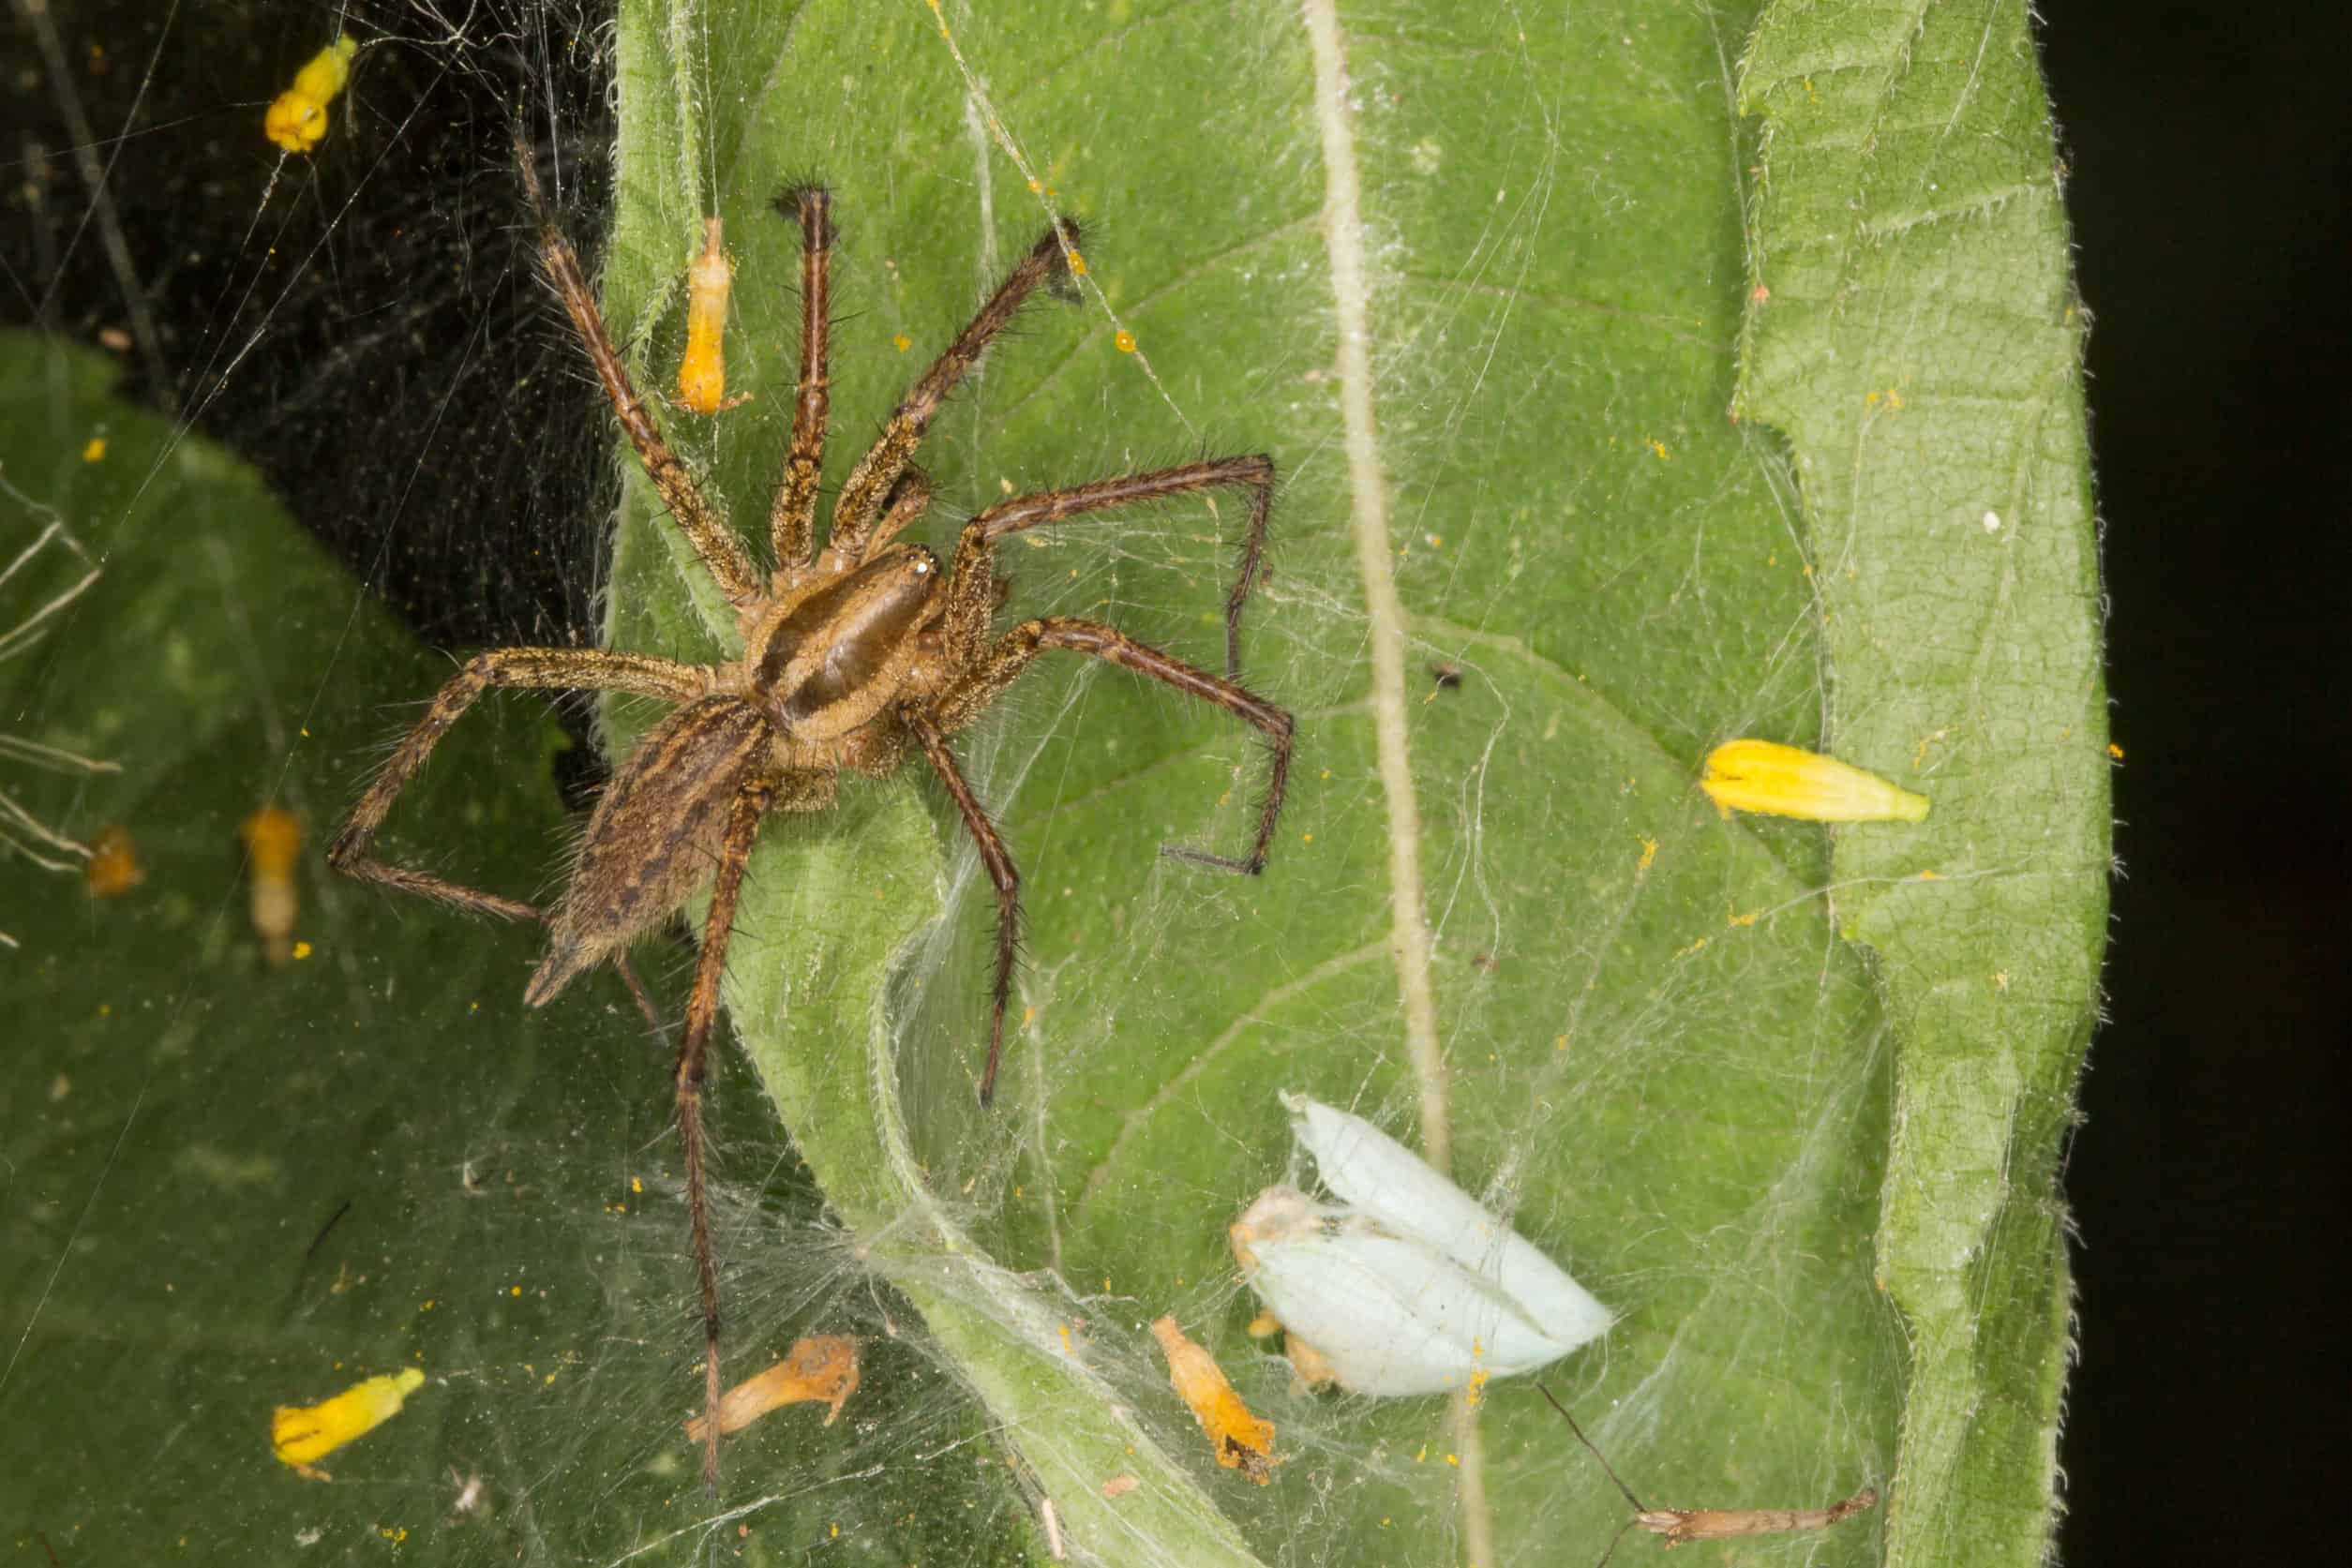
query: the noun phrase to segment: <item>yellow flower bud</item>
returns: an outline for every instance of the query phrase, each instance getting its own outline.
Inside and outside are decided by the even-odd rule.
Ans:
[[[1824,821],[1924,820],[1929,813],[1929,799],[1839,760],[1798,748],[1754,739],[1738,739],[1718,746],[1707,757],[1701,786],[1726,816],[1733,810]]]
[[[394,1374],[366,1379],[338,1395],[312,1407],[277,1407],[272,1419],[272,1441],[277,1458],[307,1477],[325,1478],[311,1469],[311,1462],[359,1438],[399,1412],[407,1396],[426,1381],[423,1371],[411,1366]]]
[[[270,141],[290,153],[307,154],[322,141],[329,127],[327,108],[348,82],[350,63],[358,51],[357,42],[346,35],[323,50],[302,67],[291,87],[272,102],[265,116],[265,133]]]
[[[1172,1384],[1192,1411],[1210,1441],[1220,1466],[1240,1470],[1246,1477],[1263,1486],[1270,1482],[1275,1426],[1251,1412],[1209,1351],[1185,1337],[1173,1316],[1162,1316],[1149,1326],[1167,1358]]]

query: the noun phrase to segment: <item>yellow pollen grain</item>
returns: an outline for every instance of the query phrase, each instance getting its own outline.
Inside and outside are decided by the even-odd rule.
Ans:
[[[1116,333],[1114,342],[1120,352],[1132,353],[1136,348],[1136,341],[1131,334],[1122,329]]]

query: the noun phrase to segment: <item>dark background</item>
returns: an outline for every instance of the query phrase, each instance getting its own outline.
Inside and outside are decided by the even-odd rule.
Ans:
[[[2223,1562],[2332,1531],[2301,1510],[2330,1493],[2347,1387],[2343,1307],[2332,1279],[2345,1243],[2345,1093],[2347,726],[2338,700],[2346,671],[2321,618],[2341,619],[2347,463],[2347,127],[2331,7],[2202,7],[2055,0],[2042,28],[2091,334],[2088,362],[2109,607],[2120,865],[2107,977],[2110,1019],[2094,1041],[2066,1187],[2078,1222],[2079,1356],[2061,1455],[2068,1478],[2062,1556],[2072,1564]],[[512,79],[435,73],[428,51],[385,51],[373,103],[426,106],[369,142],[403,167],[305,171],[282,264],[254,232],[247,157],[209,169],[211,131],[116,142],[167,7],[143,0],[52,7],[127,229],[138,233],[157,351],[129,351],[133,395],[194,410],[206,432],[250,455],[323,538],[372,542],[353,566],[437,645],[563,640],[590,622],[592,543],[545,519],[595,515],[583,454],[602,417],[514,246],[509,190],[464,181],[500,161],[508,105],[529,87],[560,99],[567,228],[593,247],[603,91],[591,59],[517,32]],[[106,275],[83,297],[43,291],[90,208],[70,154],[23,162],[27,139],[73,147],[33,37],[11,8],[0,103],[0,167],[11,171],[0,235],[0,321],[49,324],[88,341],[94,321],[119,321],[122,292]],[[318,44],[322,8],[207,5],[173,23],[202,30],[219,81],[283,82]],[[251,336],[274,307],[277,321],[234,374],[186,377],[186,368]],[[414,428],[420,396],[442,409],[435,433]],[[462,343],[432,329],[446,319],[479,323]],[[430,192],[407,210],[385,206],[397,190]],[[371,384],[355,414],[348,378]]]
[[[2106,983],[2111,1019],[2094,1040],[2066,1187],[2079,1224],[2080,1352],[2061,1456],[2069,1479],[2065,1558],[2075,1564],[2249,1561],[2278,1545],[2278,1501],[2340,1496],[2346,1364],[2342,1269],[2345,1247],[2346,842],[2345,508],[2352,492],[2345,223],[2352,174],[2334,7],[2055,3],[2042,31],[2065,156],[2080,289],[2094,317],[2088,361],[2109,612],[2119,858]]]

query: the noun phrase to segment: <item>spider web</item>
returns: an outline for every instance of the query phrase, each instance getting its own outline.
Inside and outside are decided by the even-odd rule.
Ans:
[[[37,820],[80,840],[126,825],[146,879],[119,900],[9,861],[0,993],[32,1050],[6,1093],[9,1264],[0,1369],[11,1517],[69,1561],[143,1558],[185,1540],[214,1555],[497,1561],[1590,1561],[1624,1508],[1523,1385],[1497,1381],[1472,1426],[1444,1402],[1311,1394],[1256,1340],[1222,1229],[1294,1163],[1275,1090],[1308,1089],[1428,1149],[1626,1318],[1552,1381],[1650,1501],[1810,1506],[1888,1473],[1897,1350],[1867,1275],[1888,1061],[1857,964],[1833,933],[1818,829],[1722,825],[1688,787],[1695,759],[1730,733],[1809,739],[1820,723],[1808,573],[1777,448],[1720,418],[1743,276],[1725,54],[1746,19],[1685,12],[1623,36],[1557,10],[1350,13],[1336,96],[1323,8],[808,7],[770,18],[690,6],[624,14],[491,0],[19,17],[48,49],[7,261],[18,322],[55,335],[21,361],[0,560],[62,518],[105,575],[5,680],[7,733],[120,763],[120,776],[7,775]],[[646,384],[677,363],[691,234],[715,202],[738,266],[727,357],[743,409],[667,427],[742,532],[758,534],[791,404],[794,235],[761,210],[774,189],[817,172],[840,202],[831,484],[1010,259],[1056,213],[1089,224],[1081,301],[1031,309],[940,419],[921,457],[941,499],[919,532],[944,555],[963,516],[1003,495],[1226,451],[1271,451],[1284,472],[1272,576],[1249,613],[1246,679],[1297,711],[1302,742],[1273,865],[1247,883],[1157,858],[1161,843],[1245,844],[1266,759],[1231,719],[1098,665],[1043,664],[956,746],[1025,873],[1027,935],[998,1111],[973,1109],[994,901],[951,809],[912,775],[764,831],[730,965],[735,1049],[718,1064],[716,1221],[731,1379],[819,1333],[857,1338],[862,1381],[837,1422],[788,1407],[727,1442],[726,1493],[705,1501],[678,1423],[697,1403],[699,1342],[663,1043],[605,972],[537,1013],[518,1002],[537,940],[327,879],[322,841],[450,665],[439,650],[597,640],[711,659],[692,570],[605,439],[609,420],[536,275],[504,152],[517,112]],[[475,709],[395,813],[392,850],[483,887],[548,897],[599,752],[659,712],[506,698]],[[1242,507],[1230,497],[1093,519],[1008,542],[1006,612],[1086,615],[1211,667]],[[1215,1467],[1144,1326],[1167,1312],[1211,1350],[1279,1437],[1267,1487]],[[410,1365],[428,1378],[400,1415],[300,1479],[269,1456],[269,1412]],[[237,825],[271,799],[303,820],[301,960],[263,958]],[[340,28],[367,45],[317,154],[282,160],[258,136],[262,106]],[[1876,1561],[1873,1526],[1742,1546],[1742,1561]],[[67,581],[62,555],[0,586],[0,628],[32,615]],[[672,938],[638,949],[652,993],[675,1011],[693,953]],[[1355,223],[1334,223],[1332,167],[1362,164]]]

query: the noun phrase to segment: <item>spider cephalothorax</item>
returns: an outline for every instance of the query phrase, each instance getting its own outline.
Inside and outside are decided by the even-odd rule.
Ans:
[[[522,181],[540,219],[543,262],[646,472],[736,615],[744,656],[714,666],[611,650],[503,649],[478,654],[442,690],[335,839],[329,859],[339,870],[485,913],[548,920],[551,940],[525,995],[535,1006],[673,911],[704,882],[712,888],[675,1076],[706,1337],[706,1480],[715,1486],[719,1390],[717,1287],[708,1232],[699,1086],[743,870],[761,818],[771,811],[817,812],[834,802],[841,769],[887,778],[914,749],[935,769],[975,843],[997,896],[997,930],[990,1038],[978,1092],[988,1102],[997,1071],[1018,929],[1018,878],[1009,853],[946,742],[983,713],[1040,652],[1056,648],[1101,657],[1234,712],[1268,739],[1269,778],[1251,851],[1236,859],[1170,845],[1161,854],[1248,874],[1263,869],[1283,795],[1294,731],[1291,715],[1237,683],[1239,615],[1259,569],[1274,469],[1263,455],[1213,459],[1011,498],[967,519],[950,565],[897,536],[928,510],[930,486],[910,462],[936,409],[1034,291],[1067,277],[1078,231],[1065,219],[1047,231],[904,398],[839,490],[824,548],[816,548],[815,526],[828,412],[830,195],[818,187],[788,190],[778,204],[801,229],[800,377],[786,465],[771,514],[773,569],[763,574],[709,505],[647,411],[614,350],[571,247],[545,215],[528,154]],[[397,797],[461,712],[491,686],[624,692],[677,705],[620,765],[593,812],[564,893],[552,913],[375,858],[371,843]],[[994,635],[996,541],[1041,523],[1218,486],[1241,486],[1251,499],[1239,570],[1226,603],[1226,674],[1203,671],[1094,621],[1049,616]]]

